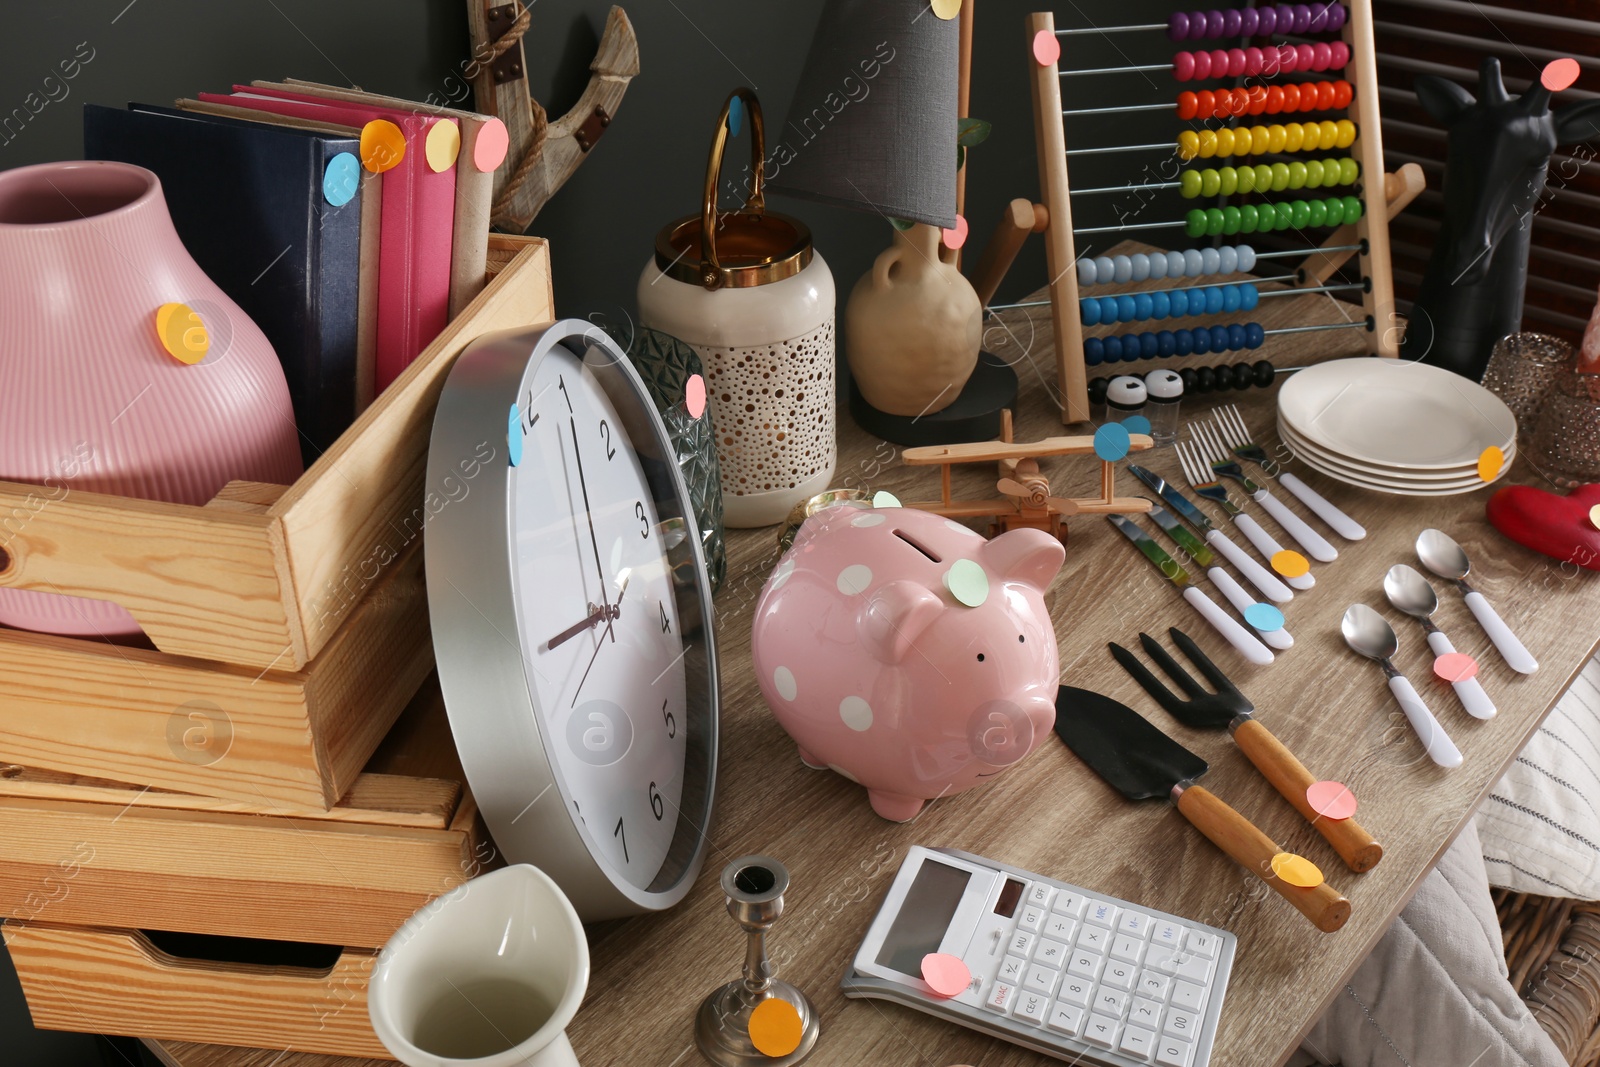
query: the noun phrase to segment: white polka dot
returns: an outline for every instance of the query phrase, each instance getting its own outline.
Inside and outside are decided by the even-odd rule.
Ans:
[[[828,764],[828,769],[853,782],[859,784],[858,779],[851,773],[836,765]]]
[[[793,701],[797,693],[797,684],[794,675],[787,667],[780,666],[775,669],[773,677],[774,685],[779,695],[786,701]]]
[[[791,557],[783,559],[775,570],[771,580],[771,585],[773,589],[780,588],[789,579],[795,568],[795,560]]]
[[[873,720],[873,712],[867,701],[860,697],[852,695],[842,699],[839,708],[840,716],[846,726],[858,732],[865,731],[871,727]]]
[[[885,516],[879,513],[873,512],[866,512],[851,519],[851,526],[860,528],[876,526],[886,521]]]
[[[870,568],[864,565],[857,564],[846,567],[840,572],[836,583],[840,592],[846,595],[858,595],[864,593],[871,583],[873,577]]]
[[[981,538],[981,535],[969,527],[950,519],[946,519],[945,522],[948,527],[958,532],[972,536]]]

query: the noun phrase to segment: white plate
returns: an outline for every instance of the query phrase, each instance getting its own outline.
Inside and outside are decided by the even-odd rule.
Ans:
[[[1371,467],[1333,455],[1302,438],[1286,426],[1280,426],[1278,430],[1280,438],[1299,458],[1313,457],[1321,464],[1372,482],[1415,486],[1419,488],[1449,488],[1479,481],[1476,465],[1444,471],[1422,471],[1400,474],[1387,469]],[[1516,455],[1514,447],[1505,451],[1503,467],[1509,467]]]
[[[1516,420],[1504,402],[1478,384],[1441,368],[1406,360],[1367,357],[1327,361],[1298,372],[1279,388],[1278,417],[1304,438],[1336,454],[1362,462],[1403,468],[1443,470],[1475,463],[1483,450],[1494,445],[1505,450],[1516,435]]]
[[[1382,483],[1354,476],[1325,465],[1305,453],[1298,457],[1309,467],[1330,478],[1363,489],[1395,495],[1422,497],[1438,497],[1465,494],[1490,485],[1475,477],[1469,484],[1444,488],[1422,488],[1415,484]],[[1496,479],[1503,478],[1509,470],[1510,464],[1506,464]]]
[[[1471,462],[1446,467],[1422,466],[1398,466],[1373,463],[1338,453],[1316,444],[1281,419],[1277,427],[1280,438],[1287,440],[1292,437],[1298,446],[1314,450],[1323,458],[1372,475],[1405,479],[1457,478],[1476,474],[1478,461],[1477,455]],[[1499,446],[1508,459],[1515,451],[1515,438]]]

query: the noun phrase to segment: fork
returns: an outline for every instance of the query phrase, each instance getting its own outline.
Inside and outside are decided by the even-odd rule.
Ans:
[[[1360,540],[1366,536],[1366,530],[1359,524],[1292,473],[1282,472],[1278,464],[1270,459],[1262,448],[1253,441],[1236,405],[1229,404],[1214,411],[1213,416],[1225,440],[1232,448],[1234,454],[1254,462],[1317,515],[1341,536],[1349,540]]]
[[[1270,562],[1285,549],[1251,516],[1246,514],[1229,499],[1226,491],[1202,457],[1194,442],[1176,442],[1174,447],[1189,484],[1201,495],[1219,504],[1257,550]],[[1301,590],[1310,589],[1315,583],[1314,576],[1308,573],[1286,580],[1291,587]]]
[[[1215,426],[1202,422],[1189,424],[1190,433],[1207,459],[1214,473],[1239,482],[1246,494],[1266,510],[1302,549],[1318,561],[1330,562],[1337,558],[1338,551],[1285,505],[1270,494],[1268,490],[1249,479],[1239,464],[1231,459],[1222,443]]]

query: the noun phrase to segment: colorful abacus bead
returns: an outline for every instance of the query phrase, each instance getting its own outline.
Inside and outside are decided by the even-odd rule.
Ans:
[[[1353,88],[1347,80],[1323,81],[1266,86],[1256,85],[1245,88],[1225,88],[1181,92],[1175,101],[1179,119],[1224,119],[1246,115],[1275,114],[1282,112],[1308,112],[1341,109],[1347,106],[1353,97]],[[1247,49],[1246,74],[1252,74],[1249,53],[1257,50]]]
[[[1253,37],[1259,34],[1297,34],[1334,32],[1342,27],[1349,14],[1344,5],[1318,3],[1206,11],[1176,12],[1169,16],[1166,32],[1172,41],[1200,40],[1219,38]]]
[[[1275,46],[1245,49],[1180,51],[1174,55],[1172,64],[1176,81],[1185,82],[1238,77],[1242,75],[1272,77],[1297,71],[1343,70],[1349,63],[1349,47],[1342,41],[1295,45],[1285,43]]]
[[[1259,304],[1259,290],[1253,283],[1238,283],[1227,285],[1174,290],[1169,292],[1137,293],[1103,297],[1080,298],[1080,317],[1082,324],[1088,326],[1118,322],[1158,320],[1189,315],[1228,313],[1253,310]],[[1214,252],[1220,260],[1220,250],[1206,249],[1201,253]],[[1220,272],[1220,264],[1207,273]]]
[[[1359,175],[1359,166],[1352,157],[1292,162],[1254,167],[1187,168],[1179,174],[1179,192],[1186,199],[1243,193],[1292,190],[1302,188],[1353,184]],[[1264,185],[1260,179],[1264,177],[1269,179]]]
[[[1153,333],[1127,334],[1085,339],[1084,344],[1085,363],[1089,365],[1173,355],[1182,356],[1258,349],[1265,342],[1265,329],[1258,323],[1202,326]],[[1170,333],[1170,341],[1164,339]]]
[[[1189,210],[1184,219],[1185,233],[1191,237],[1218,236],[1223,234],[1269,232],[1274,230],[1331,227],[1360,220],[1363,208],[1357,198],[1348,196],[1309,201],[1301,200]]]
[[[1078,283],[1084,287],[1124,280],[1141,281],[1151,279],[1198,277],[1205,274],[1249,272],[1256,266],[1256,252],[1250,244],[1212,249],[1190,250],[1194,255],[1177,251],[1151,254],[1135,253],[1129,256],[1085,258],[1077,262]],[[1121,260],[1127,260],[1125,277]]]

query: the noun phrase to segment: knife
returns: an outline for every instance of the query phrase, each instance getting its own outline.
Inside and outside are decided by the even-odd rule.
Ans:
[[[1196,587],[1187,572],[1174,560],[1137,524],[1121,515],[1107,514],[1107,519],[1153,563],[1161,574],[1179,588],[1183,597],[1231,644],[1251,662],[1261,665],[1271,664],[1275,657],[1270,649],[1224,611],[1203,592]]]
[[[1273,859],[1282,852],[1278,845],[1237,811],[1194,782],[1208,772],[1208,764],[1124,704],[1097,693],[1062,685],[1057,693],[1055,732],[1079,758],[1129,801],[1163,796],[1171,800],[1183,816],[1224,852],[1296,907],[1320,930],[1331,933],[1343,927],[1351,912],[1350,901],[1324,881],[1311,888],[1292,885],[1274,874]]]
[[[1245,613],[1256,601],[1239,584],[1234,578],[1219,566],[1214,566],[1215,554],[1164,508],[1152,501],[1150,515],[1175,543],[1191,555],[1196,563],[1207,568],[1206,574],[1235,609],[1249,621]],[[1294,645],[1293,637],[1283,625],[1268,631],[1251,625],[1264,643],[1277,650],[1284,650]]]
[[[1285,603],[1292,599],[1293,593],[1289,587],[1240,548],[1222,532],[1213,527],[1204,513],[1179,491],[1157,474],[1144,467],[1130,464],[1128,468],[1131,473],[1158,495],[1175,511],[1203,534],[1207,543],[1215,548],[1247,578],[1261,593],[1274,602]]]

